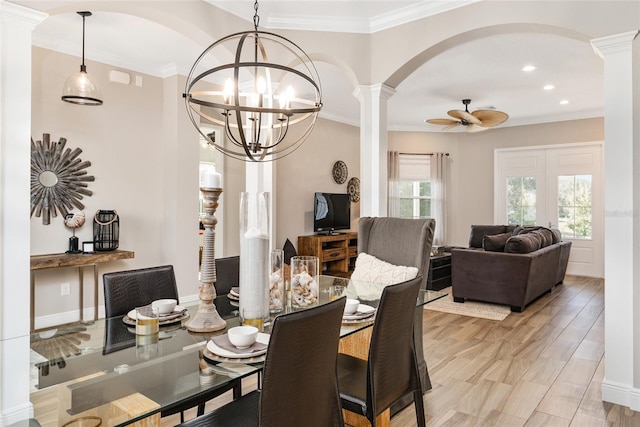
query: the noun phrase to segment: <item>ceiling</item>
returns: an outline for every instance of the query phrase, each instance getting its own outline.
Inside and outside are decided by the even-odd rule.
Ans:
[[[603,63],[588,44],[560,36],[524,33],[491,36],[474,40],[447,50],[426,63],[401,83],[388,102],[388,126],[389,130],[441,131],[443,127],[424,123],[426,118],[448,118],[446,111],[463,108],[461,99],[472,98],[469,110],[493,108],[508,113],[510,117],[501,127],[604,116]],[[129,15],[101,12],[86,19],[86,58],[139,72],[164,77],[178,72],[186,75],[196,59],[206,47],[158,24]],[[477,1],[438,1],[430,0],[408,1],[324,1],[296,1],[264,0],[259,4],[260,27],[275,31],[279,29],[298,29],[371,33]],[[350,95],[354,89],[334,66],[324,63],[316,63],[322,84],[324,106],[322,116],[354,125],[359,124],[359,102]],[[81,52],[82,20],[76,13],[49,16],[34,32],[34,45],[78,56]],[[253,5],[248,1],[206,0],[211,3],[246,20],[248,29],[252,29]],[[13,1],[39,10],[69,2]],[[538,68],[529,74],[521,71],[522,66],[533,63]],[[554,90],[542,90],[547,83],[555,86]],[[127,29],[114,34],[113,28]]]

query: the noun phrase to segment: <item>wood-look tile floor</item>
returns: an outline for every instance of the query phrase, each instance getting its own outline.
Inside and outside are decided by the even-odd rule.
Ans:
[[[427,426],[472,426],[541,427],[640,426],[640,413],[621,406],[603,402],[601,398],[601,384],[604,374],[604,297],[602,280],[568,275],[565,282],[527,307],[523,313],[512,313],[503,321],[493,321],[425,310],[423,320],[424,352],[433,386],[424,396]],[[391,427],[410,427],[416,425],[414,407],[410,406],[392,418]],[[225,396],[207,404],[207,411],[228,401],[231,397]],[[180,421],[176,415],[162,419],[162,426],[173,426]],[[255,387],[255,380],[249,379],[244,389],[248,390]],[[187,419],[194,415],[190,411],[184,414]]]

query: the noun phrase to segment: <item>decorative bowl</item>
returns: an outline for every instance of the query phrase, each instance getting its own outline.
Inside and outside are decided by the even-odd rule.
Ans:
[[[171,313],[174,311],[177,304],[177,299],[159,299],[161,300],[156,300],[152,302],[152,310],[157,311],[159,315],[166,315]]]
[[[348,298],[345,305],[344,312],[345,315],[350,315],[354,314],[357,310],[360,303],[359,300],[355,299]]]
[[[229,329],[227,333],[229,340],[236,348],[241,349],[248,348],[256,341],[257,337],[259,331],[257,327],[252,326],[248,325],[234,327]]]

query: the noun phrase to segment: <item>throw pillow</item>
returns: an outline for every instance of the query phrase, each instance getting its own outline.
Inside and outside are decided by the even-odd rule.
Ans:
[[[506,241],[512,236],[512,232],[493,235],[484,235],[482,244],[484,251],[504,252]]]
[[[561,240],[562,242],[562,238],[560,230],[556,229],[550,229],[552,233],[552,244],[555,244],[560,242]]]
[[[505,247],[504,252],[511,253],[530,253],[540,249],[541,243],[541,237],[537,235],[531,233],[527,233],[510,237],[507,241]]]
[[[351,276],[351,280],[367,282],[384,285],[385,286],[398,283],[401,283],[416,277],[418,273],[418,268],[406,266],[399,266],[391,264],[366,253],[362,252],[357,257],[354,271]]]

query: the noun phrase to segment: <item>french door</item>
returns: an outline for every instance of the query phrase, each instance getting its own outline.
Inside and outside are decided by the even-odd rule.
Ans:
[[[495,177],[495,202],[494,215],[497,224],[542,225],[560,229],[564,239],[572,242],[567,274],[595,277],[603,277],[604,270],[603,233],[604,215],[602,143],[584,144],[534,148],[496,150],[495,155],[496,172]]]

